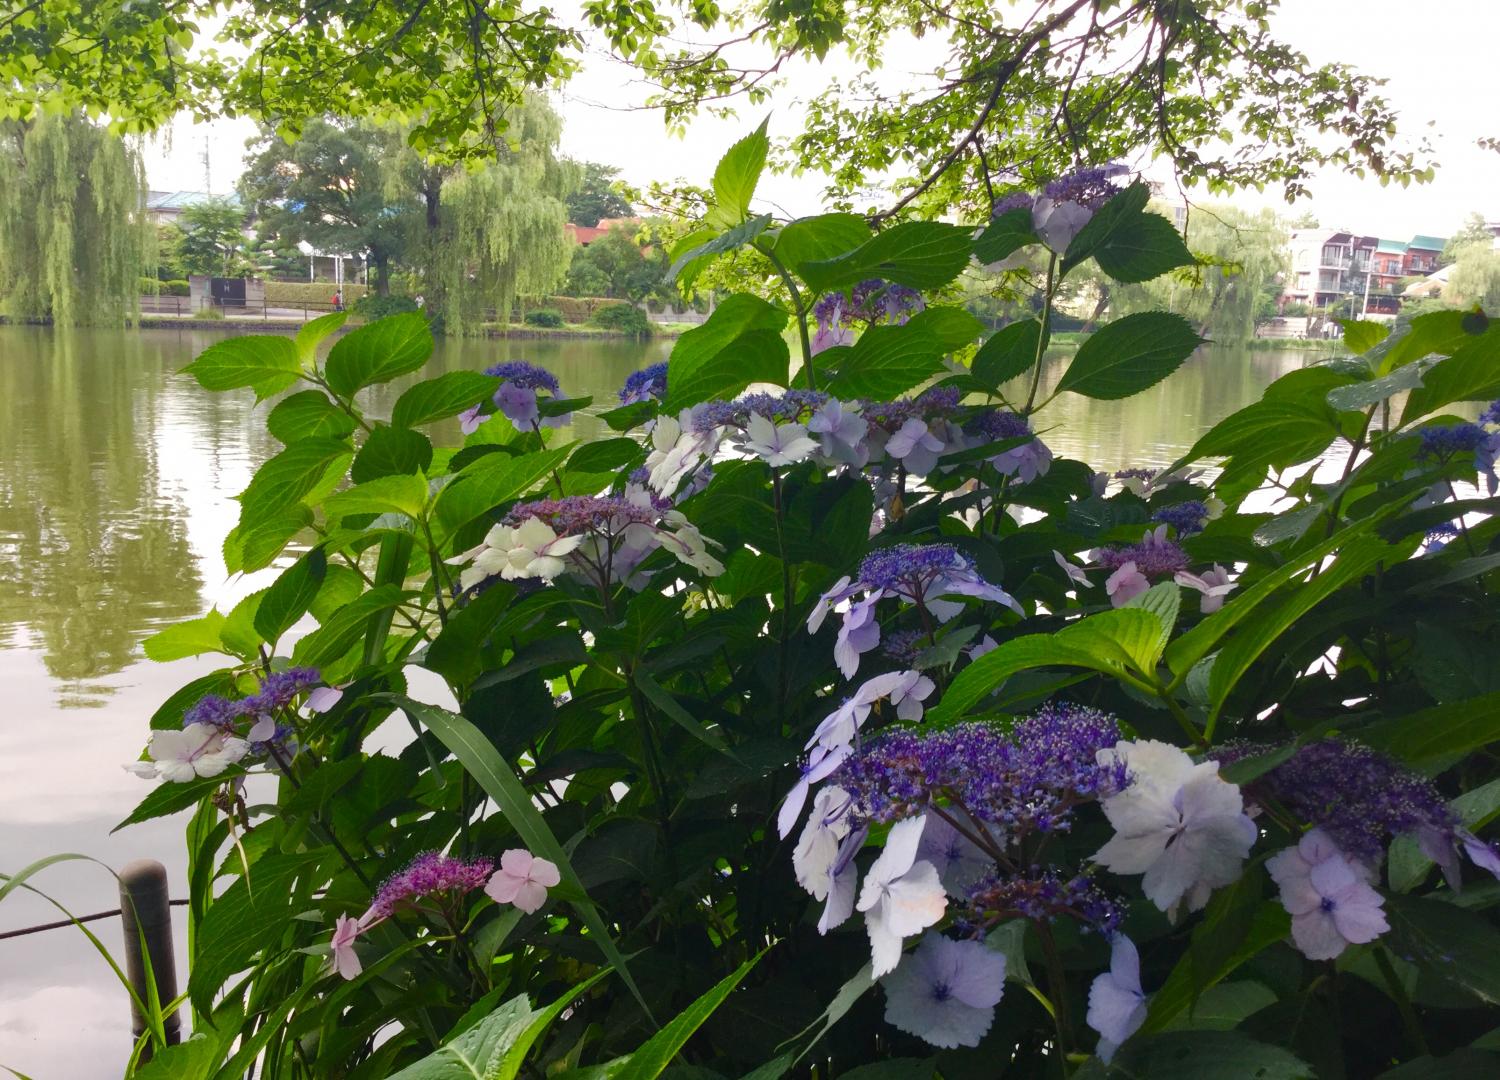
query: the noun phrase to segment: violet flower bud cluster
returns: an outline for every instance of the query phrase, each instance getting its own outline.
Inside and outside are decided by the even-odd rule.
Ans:
[[[486,368],[485,374],[499,378],[503,381],[492,397],[493,410],[487,412],[481,404],[458,415],[463,434],[472,434],[496,411],[507,417],[517,428],[537,430],[543,427],[556,428],[565,426],[571,422],[571,413],[557,416],[541,417],[538,391],[544,391],[552,398],[563,398],[557,378],[544,368],[524,361],[506,361]]]

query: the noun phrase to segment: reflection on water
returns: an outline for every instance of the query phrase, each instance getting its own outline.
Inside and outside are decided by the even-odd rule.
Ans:
[[[210,657],[157,666],[142,660],[138,642],[160,626],[217,604],[222,610],[269,579],[226,580],[218,550],[237,516],[232,497],[277,445],[263,430],[264,411],[248,393],[209,394],[175,371],[222,335],[216,332],[62,332],[0,326],[0,687],[0,870],[11,871],[54,851],[81,851],[116,865],[148,853],[166,862],[181,896],[180,823],[160,820],[109,837],[109,830],[149,788],[117,767],[138,753],[150,713],[174,688],[214,666]],[[39,1077],[116,1077],[129,1030],[125,998],[79,934],[58,931],[0,943],[0,1062]],[[1197,357],[1153,391],[1122,402],[1096,402],[1065,393],[1044,411],[1038,425],[1056,452],[1106,468],[1167,464],[1219,418],[1256,398],[1267,383],[1302,363],[1301,355],[1217,349]],[[610,407],[626,373],[666,356],[668,343],[627,344],[578,339],[561,341],[445,341],[425,374],[525,358],[554,370],[568,396],[594,395],[594,411]],[[39,881],[79,912],[114,907],[113,881],[98,869],[63,863]],[[49,920],[57,915],[37,899],[13,896],[0,906],[0,930]],[[370,410],[384,416],[407,381],[371,391]],[[1044,369],[1043,394],[1056,385],[1067,360],[1055,360]],[[576,422],[577,435],[595,435],[603,424],[587,415]],[[102,923],[101,939],[114,945],[118,925]],[[456,440],[456,425],[434,434]]]

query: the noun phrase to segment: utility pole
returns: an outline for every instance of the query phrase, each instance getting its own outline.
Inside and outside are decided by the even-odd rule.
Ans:
[[[203,151],[201,156],[204,172],[204,194],[212,194],[211,169],[210,144],[209,136],[205,135],[203,141]]]

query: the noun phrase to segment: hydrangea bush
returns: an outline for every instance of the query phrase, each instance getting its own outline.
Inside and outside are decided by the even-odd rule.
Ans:
[[[1424,315],[1400,338],[1364,322],[1346,325],[1347,355],[1287,374],[1167,468],[1102,473],[1047,449],[1048,405],[1060,393],[1122,399],[1166,379],[1201,343],[1181,317],[1153,312],[1115,320],[1086,340],[1050,394],[1039,378],[1057,284],[1089,259],[1115,281],[1140,282],[1194,262],[1170,223],[1146,211],[1147,188],[1105,168],[1004,198],[980,226],[908,220],[874,234],[861,218],[837,213],[779,223],[748,209],[765,146],[759,133],[725,157],[706,224],[674,255],[687,278],[724,253],[750,245],[775,269],[779,300],[733,295],[608,403],[566,398],[550,373],[518,362],[415,382],[385,419],[363,409],[361,390],[422,369],[433,343],[419,314],[394,315],[335,339],[341,313],[288,337],[239,337],[212,346],[188,368],[210,390],[253,387],[283,448],[250,481],[224,555],[230,573],[278,567],[270,587],[147,642],[155,659],[222,652],[229,660],[163,704],[136,772],[161,779],[129,821],[190,808],[192,1045],[159,1054],[200,1076],[239,1076],[256,1057],[269,1077],[712,1077],[1356,1076],[1500,1064],[1500,882],[1491,821],[1500,811],[1500,686],[1494,675],[1500,542],[1494,511],[1498,412],[1468,407],[1500,396],[1500,331],[1477,312]],[[989,335],[944,292],[971,260],[999,267],[1030,247],[1044,252],[1037,318]],[[562,417],[602,410],[610,437],[569,442]],[[424,427],[462,416],[462,446],[434,446]]]

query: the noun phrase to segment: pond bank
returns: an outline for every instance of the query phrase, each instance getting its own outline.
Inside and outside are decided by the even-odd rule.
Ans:
[[[144,315],[125,328],[143,330],[193,330],[231,332],[261,332],[294,333],[308,320],[289,318],[236,318],[206,319],[183,316]],[[559,328],[534,327],[515,324],[502,327],[497,324],[485,324],[482,336],[497,339],[566,339],[627,342],[645,340],[636,335],[608,329],[582,326],[567,326]],[[673,339],[692,327],[686,324],[664,324],[652,326],[652,338]],[[51,320],[21,320],[0,316],[0,325],[52,326]],[[346,324],[339,332],[344,332],[363,324],[362,320],[355,319]]]

